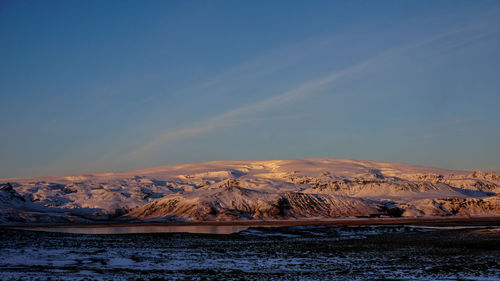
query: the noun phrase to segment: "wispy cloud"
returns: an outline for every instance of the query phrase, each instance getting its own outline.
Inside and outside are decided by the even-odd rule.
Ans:
[[[191,137],[210,132],[218,129],[231,127],[241,123],[246,119],[251,119],[252,114],[289,104],[309,97],[320,92],[325,88],[344,78],[350,78],[361,73],[367,66],[382,63],[387,59],[409,54],[416,49],[439,42],[443,43],[448,46],[457,44],[453,40],[453,36],[463,32],[465,30],[469,31],[472,26],[465,26],[449,31],[440,34],[391,48],[355,64],[298,85],[287,91],[273,95],[269,97],[251,104],[241,106],[225,112],[221,114],[180,129],[164,133],[122,157],[116,161],[117,165],[149,155],[161,147],[178,140]],[[259,65],[263,64],[263,60],[258,59],[248,63],[243,64],[229,71],[217,76],[201,85],[210,86],[216,84],[224,84],[230,77],[247,69],[253,69]],[[461,44],[465,42],[470,42],[483,37],[476,34],[470,34],[467,36],[463,36]],[[495,27],[492,32],[497,32]],[[277,65],[275,69],[281,69]]]
[[[229,110],[221,114],[189,125],[179,129],[168,131],[154,137],[144,144],[125,154],[127,147],[111,147],[108,151],[92,162],[82,163],[78,167],[73,163],[74,170],[106,170],[113,169],[126,163],[130,163],[160,146],[179,139],[186,138],[209,132],[220,128],[229,127],[256,120],[256,116],[249,116],[251,113],[289,102],[301,96],[307,87],[314,88],[316,83],[323,83],[319,80],[315,80],[300,85],[288,91],[254,103]],[[300,61],[332,44],[338,38],[333,37],[313,38],[271,50],[220,72],[210,77],[188,85],[176,91],[175,96],[183,96],[187,100],[189,96],[197,95],[201,92],[209,92],[221,97],[236,91],[243,85],[255,82],[262,78],[281,71],[292,65],[299,65]],[[68,167],[63,163],[87,157],[87,155],[80,155],[80,151],[91,150],[95,143],[89,143],[86,147],[65,155],[53,164],[41,168],[42,174],[46,174],[53,170],[64,170]],[[140,102],[141,105],[155,100],[155,104],[168,104],[168,100],[160,93],[146,95]],[[148,120],[161,120],[161,115],[152,115]],[[140,123],[127,128],[131,132],[135,132]],[[114,89],[115,93],[121,89]]]
[[[136,163],[138,159],[146,159],[163,148],[177,141],[191,138],[217,130],[237,126],[255,119],[258,113],[272,109],[285,106],[295,102],[305,100],[310,97],[320,93],[325,89],[344,79],[357,78],[366,68],[374,69],[391,61],[396,61],[402,57],[414,56],[415,50],[432,46],[432,50],[447,51],[453,48],[469,45],[498,32],[498,28],[493,25],[485,29],[491,20],[474,25],[466,25],[398,46],[383,51],[357,63],[294,86],[290,89],[282,92],[270,93],[268,97],[252,103],[239,106],[206,119],[195,122],[181,128],[167,131],[158,134],[125,154],[123,148],[114,148],[107,154],[92,163],[86,163],[93,169],[107,169],[125,166]],[[307,54],[319,49],[323,51],[335,41],[331,38],[307,40],[290,47],[277,49],[235,66],[209,78],[192,84],[184,89],[180,89],[180,94],[188,95],[202,91],[213,92],[219,95],[230,93],[245,83],[252,82],[261,77],[266,76],[285,69],[290,65],[300,64],[302,58],[307,58]],[[421,139],[437,137],[431,130],[430,134],[415,137]],[[153,100],[161,100],[161,93],[147,97]],[[434,56],[441,55],[430,52],[421,52],[421,54],[428,54]],[[481,34],[474,32],[478,30],[484,30]],[[331,94],[339,95],[339,93],[329,92]],[[437,45],[441,48],[433,48]]]
[[[223,113],[206,120],[196,123],[191,126],[177,130],[164,133],[150,142],[142,146],[136,150],[126,155],[124,159],[134,159],[152,151],[161,145],[183,138],[189,137],[212,131],[219,128],[230,127],[240,122],[241,117],[250,115],[257,112],[288,104],[297,100],[305,98],[316,93],[325,87],[342,78],[362,71],[371,60],[370,59],[338,71],[335,71],[317,79],[312,80],[302,84],[290,90],[273,96],[251,104],[242,106]]]

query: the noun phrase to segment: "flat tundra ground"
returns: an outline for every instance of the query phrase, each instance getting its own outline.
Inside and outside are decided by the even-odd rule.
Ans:
[[[500,280],[500,234],[497,223],[489,222],[486,227],[476,228],[451,227],[440,224],[421,227],[397,225],[377,226],[314,226],[254,227],[239,233],[227,235],[174,233],[103,235],[89,235],[4,229],[0,231],[0,279],[5,280],[356,280]]]

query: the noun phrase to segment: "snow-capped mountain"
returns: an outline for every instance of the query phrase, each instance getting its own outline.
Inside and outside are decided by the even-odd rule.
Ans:
[[[21,223],[75,223],[99,221],[111,222],[122,221],[215,221],[269,219],[329,218],[363,216],[411,216],[500,215],[500,175],[494,173],[472,172],[440,169],[396,163],[389,163],[340,159],[301,159],[296,160],[244,161],[223,161],[160,167],[127,171],[30,178],[0,179],[0,223],[6,224]]]

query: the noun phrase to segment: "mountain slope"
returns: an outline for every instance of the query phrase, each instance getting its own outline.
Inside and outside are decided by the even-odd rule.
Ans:
[[[293,219],[316,217],[325,218],[360,216],[388,216],[465,215],[500,214],[500,175],[493,173],[455,171],[403,164],[341,159],[301,159],[295,160],[251,161],[223,161],[160,167],[128,171],[31,178],[0,179],[0,223],[31,223],[112,221],[163,220],[205,221],[212,220]]]

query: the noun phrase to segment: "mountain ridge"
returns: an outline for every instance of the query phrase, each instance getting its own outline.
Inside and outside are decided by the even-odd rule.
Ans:
[[[407,164],[346,159],[308,158],[308,159],[221,161],[195,163],[113,172],[89,173],[44,177],[0,179],[0,224],[47,223],[75,223],[131,221],[228,221],[265,219],[297,219],[315,217],[332,218],[351,217],[438,216],[471,215],[500,215],[500,175],[492,172],[488,173],[441,169]]]
[[[86,175],[99,176],[104,176],[124,174],[135,173],[150,173],[153,171],[175,169],[186,169],[192,166],[206,165],[209,166],[220,164],[225,165],[251,163],[259,163],[283,161],[283,162],[296,161],[319,161],[326,160],[328,161],[333,160],[347,162],[373,163],[395,165],[407,166],[411,167],[447,171],[454,173],[471,173],[472,171],[441,168],[398,162],[390,162],[370,160],[357,160],[345,158],[301,158],[297,159],[285,159],[263,160],[221,160],[186,163],[168,165],[164,165],[146,168],[138,168],[113,171],[92,171],[77,173],[58,174],[54,175],[44,176],[10,177],[0,178],[0,182],[14,181],[19,180],[43,178],[79,177]],[[474,171],[478,173],[482,171]]]

